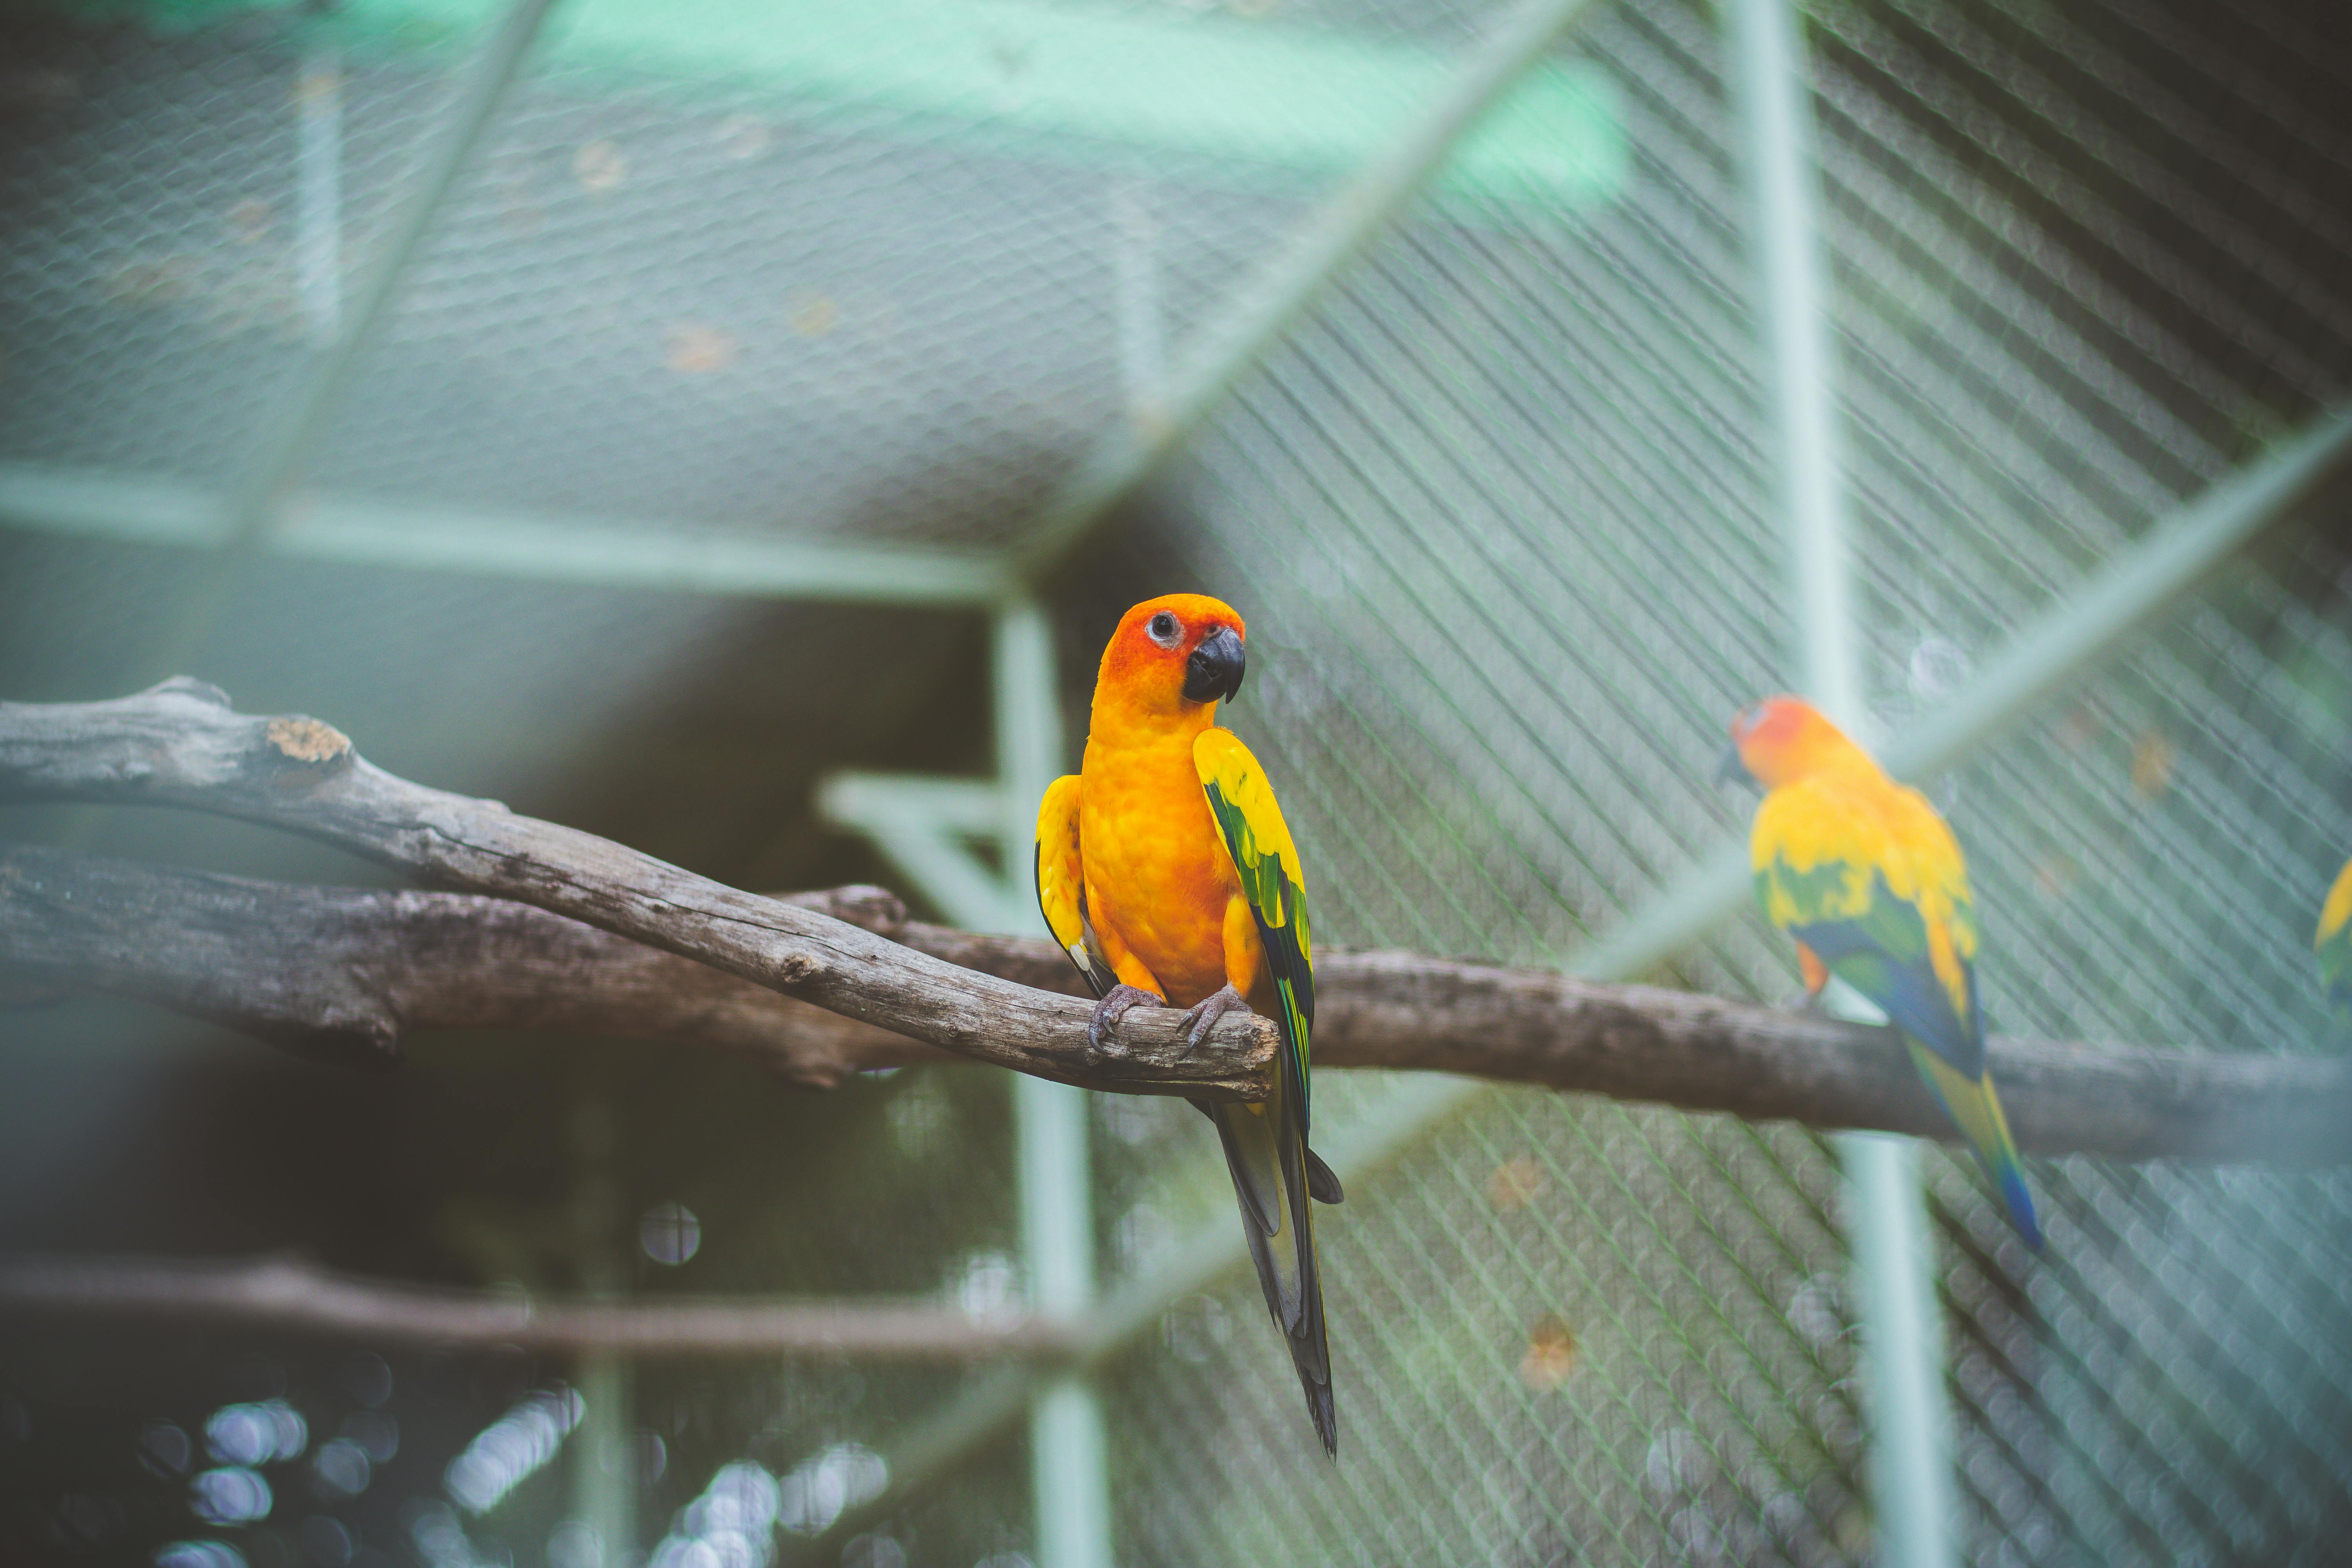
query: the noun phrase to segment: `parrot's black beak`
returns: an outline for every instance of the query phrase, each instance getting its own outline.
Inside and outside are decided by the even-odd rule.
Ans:
[[[1742,760],[1738,745],[1735,742],[1727,745],[1717,768],[1715,783],[1719,786],[1737,781],[1751,784],[1757,782]]]
[[[1187,701],[1208,702],[1222,698],[1230,700],[1238,694],[1245,672],[1246,656],[1241,637],[1230,627],[1222,626],[1213,627],[1202,638],[1188,659],[1181,693]]]

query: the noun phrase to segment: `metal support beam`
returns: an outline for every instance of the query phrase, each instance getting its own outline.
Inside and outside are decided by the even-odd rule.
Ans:
[[[2088,575],[2068,596],[2024,626],[1991,654],[1959,691],[1885,743],[1880,759],[1893,775],[1917,783],[1956,763],[2048,693],[2077,679],[2137,630],[2288,517],[2313,492],[2352,468],[2352,405],[2329,414],[2148,529],[2137,542]],[[1647,974],[1747,905],[1751,893],[1746,846],[1729,843],[1701,858],[1649,904],[1589,950],[1571,969],[1591,978],[1630,979]]]
[[[853,544],[696,529],[661,519],[551,517],[534,513],[411,506],[349,498],[313,498],[258,545],[266,553],[300,559],[713,595],[950,607],[982,607],[1002,600],[1012,581],[1001,556],[980,552]],[[175,481],[123,478],[90,471],[0,463],[0,527],[139,543],[217,549],[228,542],[220,508],[205,491]]]
[[[2003,645],[1941,711],[1920,720],[1889,742],[1884,754],[1898,775],[1916,778],[1954,763],[2053,689],[2114,650],[2117,643],[2286,516],[2318,486],[2352,465],[2352,408],[2328,417],[2164,521]],[[884,1493],[845,1514],[792,1561],[814,1563],[872,1520],[898,1506],[1004,1433],[1045,1375],[1029,1369],[981,1380],[886,1444],[891,1479]],[[1565,967],[1584,979],[1637,979],[1708,934],[1751,899],[1745,845],[1728,845],[1706,858],[1614,934],[1575,955]],[[1088,1320],[1078,1364],[1097,1368],[1150,1333],[1175,1301],[1210,1288],[1247,1261],[1244,1247],[1230,1224],[1219,1220],[1199,1230],[1165,1266],[1120,1286]],[[1337,1129],[1318,1145],[1344,1183],[1352,1186],[1468,1109],[1491,1088],[1474,1080],[1433,1076],[1362,1122]]]
[[[347,301],[337,296],[338,331],[309,361],[259,431],[256,452],[238,482],[208,520],[223,548],[191,573],[176,606],[150,641],[126,652],[123,673],[136,679],[142,663],[158,677],[184,668],[198,652],[227,605],[240,564],[278,531],[287,497],[307,471],[332,414],[361,360],[373,344],[415,254],[537,35],[552,0],[517,0],[475,59],[392,216],[389,227]],[[304,233],[302,260],[305,311],[316,312],[324,292],[309,269],[324,253],[313,229],[317,202],[340,195],[340,107],[330,119],[305,104],[299,174]],[[337,162],[331,190],[325,159],[331,153]]]
[[[1263,190],[1268,176],[1319,176],[1361,166],[1386,144],[1400,110],[1425,100],[1457,63],[1406,29],[1333,29],[1271,15],[1223,26],[1160,6],[1072,6],[1045,0],[961,0],[944,12],[935,0],[860,0],[853,15],[819,8],[781,14],[773,0],[696,0],[690,5],[622,2],[582,5],[548,42],[547,57],[591,95],[620,77],[626,89],[705,101],[711,82],[726,82],[731,100],[794,116],[839,114],[906,120],[977,149],[1095,167],[1134,162]],[[1442,190],[1490,201],[1538,203],[1553,211],[1609,197],[1626,182],[1624,135],[1605,76],[1587,67],[1557,62],[1531,73],[1502,111],[1467,138],[1439,179]],[[340,0],[318,26],[357,46],[431,37],[479,6],[480,0]]]
[[[1811,88],[1800,24],[1790,0],[1735,0],[1731,9],[1741,102],[1757,316],[1764,350],[1764,395],[1777,446],[1781,515],[1787,533],[1797,642],[1809,695],[1837,724],[1862,739],[1870,724],[1856,649],[1856,622],[1835,410],[1834,352],[1819,226],[1820,191],[1815,163]]]
[[[310,363],[265,434],[259,451],[228,501],[226,541],[232,550],[250,549],[276,525],[278,508],[309,465],[331,414],[362,356],[373,344],[424,237],[521,65],[553,0],[515,0],[490,40],[475,58],[375,253],[370,258],[335,340]]]
[[[582,1355],[575,1368],[582,1418],[570,1441],[569,1500],[573,1533],[595,1543],[593,1568],[628,1568],[637,1558],[636,1481],[632,1448],[634,1416],[633,1364],[620,1353],[602,1348]],[[608,1065],[601,1058],[574,1087],[568,1137],[572,1168],[572,1228],[579,1288],[590,1300],[617,1300],[626,1285],[625,1218],[618,1171],[621,1132]]]
[[[1048,1319],[1076,1321],[1094,1305],[1095,1267],[1087,1095],[1081,1089],[1022,1074],[1013,1079],[1023,1235],[1034,1309]],[[1036,603],[1024,598],[1008,604],[997,616],[993,650],[1002,843],[1007,876],[1021,909],[1005,929],[1043,933],[1043,921],[1024,884],[1038,801],[1062,768],[1064,751],[1050,630]],[[1112,1568],[1111,1531],[1105,1431],[1098,1393],[1078,1373],[1063,1371],[1039,1389],[1031,1411],[1031,1479],[1039,1568]]]
[[[1050,629],[1036,603],[1023,595],[1000,605],[993,624],[993,691],[999,777],[997,783],[843,773],[827,780],[818,794],[822,816],[866,833],[909,881],[960,926],[1026,934],[1043,931],[1026,876],[1037,801],[1063,765],[1064,746]],[[950,1452],[998,1432],[1025,1406],[1030,1415],[1032,1491],[1039,1568],[1112,1568],[1105,1432],[1098,1396],[1080,1373],[1066,1369],[1019,1381],[1017,1395],[991,1381],[955,1405],[945,1428],[891,1459],[894,1487],[925,1471],[919,1456],[941,1446]],[[1087,1102],[1085,1090],[1015,1074],[1013,1086],[1023,1247],[1034,1310],[1046,1319],[1075,1323],[1092,1308],[1095,1286]],[[992,837],[1000,843],[1004,873],[994,872],[971,851],[971,841]]]
[[[343,78],[340,51],[331,45],[319,45],[305,53],[298,91],[299,110],[296,268],[299,297],[308,333],[320,345],[331,344],[340,334],[341,321],[341,194]]]
[[[1267,266],[1232,295],[1172,369],[1159,420],[1119,420],[1105,434],[1024,529],[1016,565],[1029,581],[1058,562],[1097,521],[1137,490],[1273,344],[1318,300],[1339,272],[1372,243],[1421,193],[1463,138],[1587,8],[1592,0],[1526,0],[1467,53],[1446,86],[1385,153],[1366,164],[1313,213]]]
[[[1866,746],[1875,743],[1862,677],[1837,426],[1832,325],[1829,318],[1810,77],[1801,23],[1793,0],[1734,0],[1730,16],[1739,81],[1759,321],[1766,353],[1766,400],[1774,426],[1801,662],[1809,696],[1837,723]],[[1949,1568],[1953,1562],[1952,1418],[1944,1377],[1942,1329],[1916,1145],[1910,1140],[1848,1132],[1833,1138],[1844,1173],[1843,1216],[1853,1254],[1869,1411],[1870,1478],[1882,1562],[1890,1568]],[[1825,1000],[1837,1015],[1883,1023],[1883,1016],[1841,984]]]
[[[913,885],[954,923],[973,930],[1001,931],[1027,929],[1018,921],[1019,908],[1001,876],[972,851],[971,841],[999,835],[1007,793],[996,784],[977,781],[843,773],[824,779],[817,790],[816,805],[824,821],[865,834]]]
[[[1945,769],[2049,691],[2079,675],[2137,628],[2206,581],[2318,490],[2352,469],[2352,404],[2331,411],[2244,468],[2217,483],[2087,577],[2062,605],[2046,613],[1994,653],[1973,679],[1937,711],[1921,719],[1885,749],[1885,764],[1899,776],[1916,780]]]

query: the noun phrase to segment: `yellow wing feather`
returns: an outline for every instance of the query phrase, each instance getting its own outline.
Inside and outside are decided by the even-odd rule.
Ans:
[[[2352,924],[2352,861],[2347,861],[2333,885],[2324,903],[2315,936],[2315,944],[2346,933],[2347,924]]]
[[[2333,885],[2324,903],[2314,941],[2323,985],[2332,1001],[2352,1018],[2352,862],[2347,862]]]
[[[1093,941],[1086,915],[1079,816],[1082,780],[1078,774],[1060,776],[1048,787],[1041,801],[1036,825],[1034,873],[1040,910],[1056,942],[1068,953],[1098,995],[1117,981]]]
[[[1937,981],[1962,1019],[1969,1015],[1968,966],[1977,955],[1978,935],[1964,856],[1948,826],[1921,793],[1882,777],[1818,775],[1772,790],[1757,813],[1751,842],[1752,868],[1760,874],[1780,867],[1794,876],[1769,878],[1763,884],[1767,917],[1782,929],[1830,920],[1862,920],[1869,914],[1879,879],[1893,897],[1916,910],[1925,929],[1927,958]]]

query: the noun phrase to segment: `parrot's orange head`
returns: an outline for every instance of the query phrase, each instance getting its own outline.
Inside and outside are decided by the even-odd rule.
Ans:
[[[1205,595],[1179,594],[1150,599],[1128,610],[1104,653],[1097,687],[1097,706],[1108,696],[1134,713],[1173,716],[1197,711],[1238,694],[1245,669],[1245,623],[1228,605]]]
[[[1769,790],[1834,767],[1858,763],[1874,769],[1875,764],[1826,717],[1801,698],[1784,694],[1763,699],[1738,711],[1731,725],[1731,745],[1723,761],[1722,777],[1746,775]]]

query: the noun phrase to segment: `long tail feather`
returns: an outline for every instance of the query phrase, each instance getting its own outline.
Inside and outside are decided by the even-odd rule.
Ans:
[[[2043,1242],[2020,1156],[1989,1074],[1969,1079],[1917,1042],[1908,1042],[1914,1061],[1967,1140],[1989,1178],[2001,1194],[2011,1221],[2032,1249],[2041,1252]]]
[[[1198,1102],[1217,1124],[1236,1192],[1244,1234],[1271,1317],[1285,1335],[1313,1423],[1328,1454],[1336,1456],[1337,1421],[1318,1265],[1313,1242],[1310,1191],[1304,1142],[1286,1104],[1275,1103],[1260,1108],[1221,1102]],[[1269,1199],[1276,1222],[1269,1227],[1259,1223],[1258,1197]],[[1267,1171],[1278,1171],[1279,1178],[1267,1191],[1259,1184]]]

